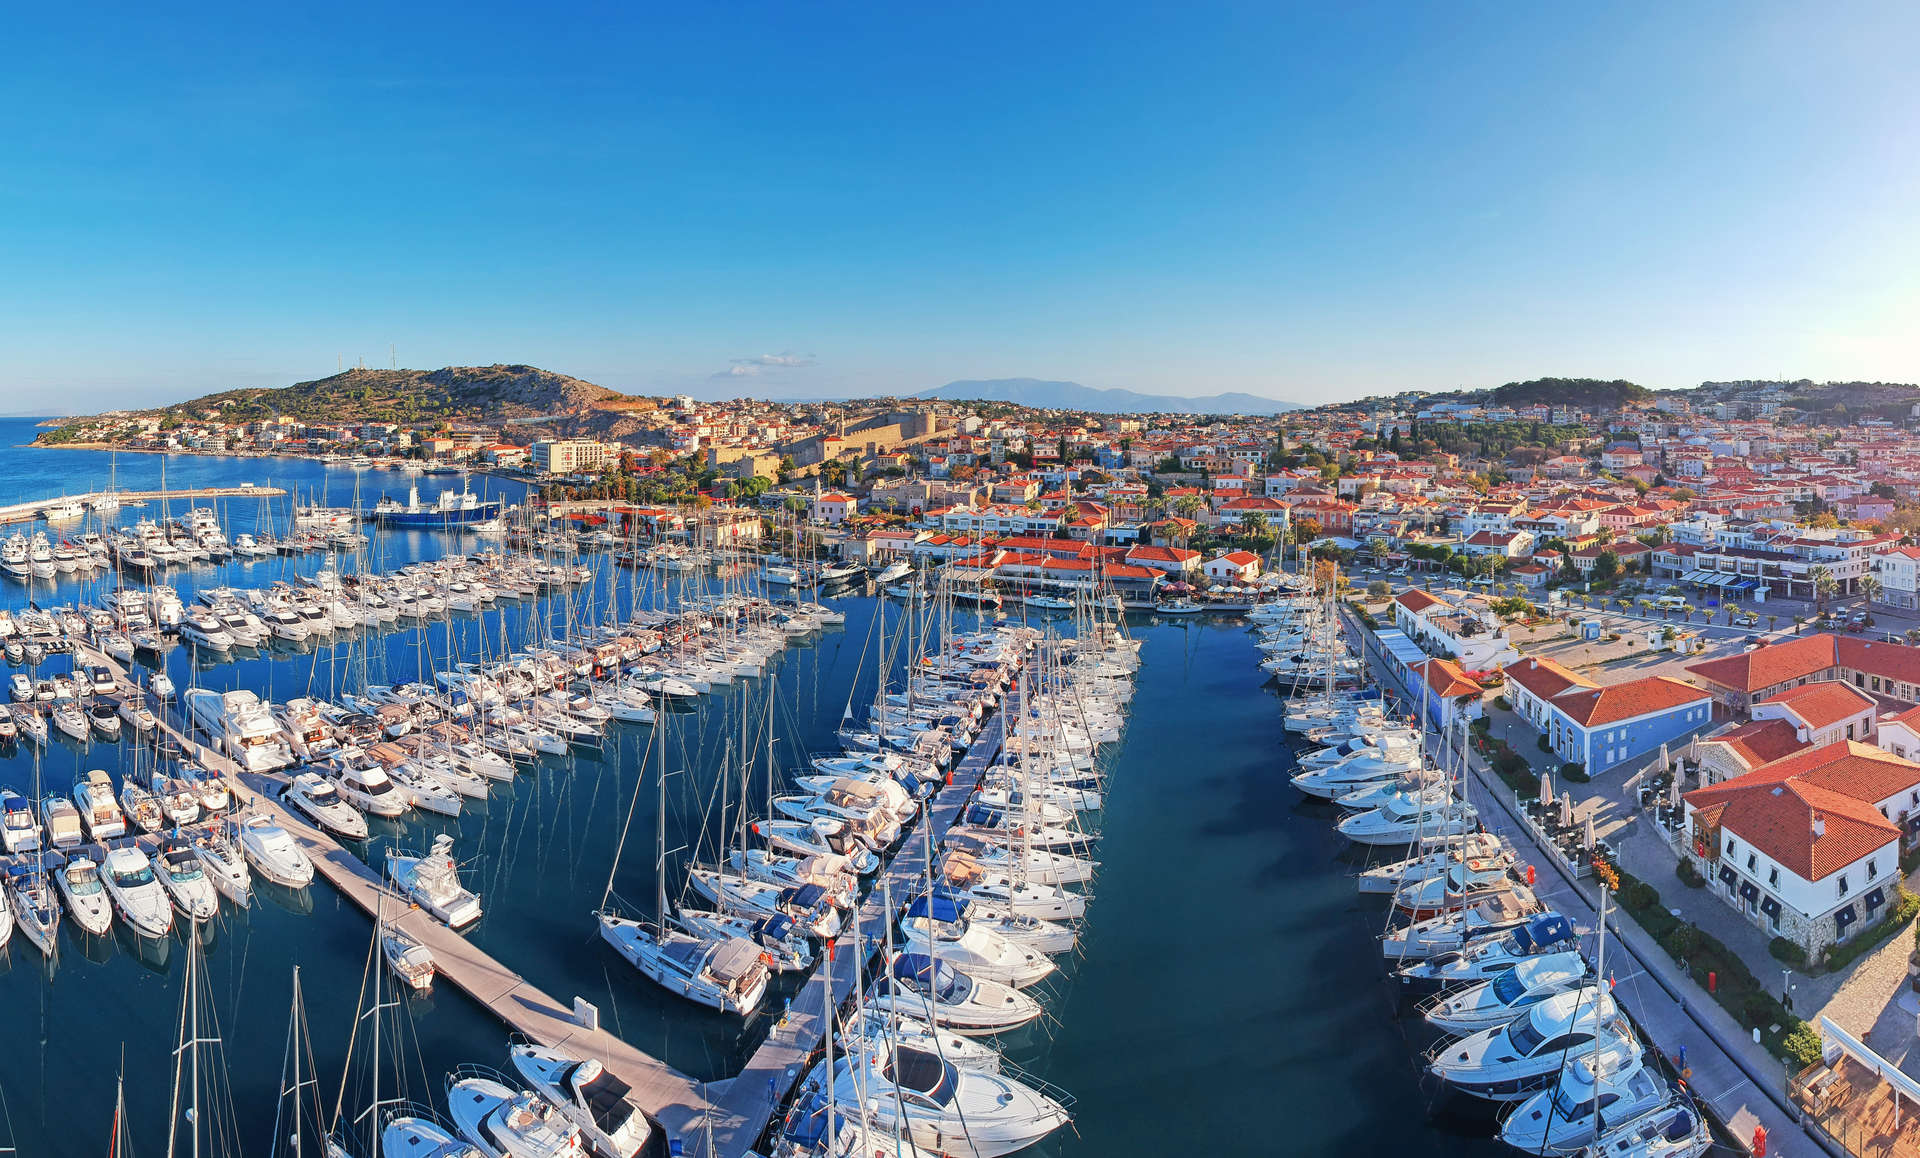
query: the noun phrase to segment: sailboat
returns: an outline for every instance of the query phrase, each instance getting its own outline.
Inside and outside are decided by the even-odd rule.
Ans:
[[[607,908],[620,853],[618,846],[602,907],[595,915],[600,936],[641,973],[669,991],[720,1011],[747,1016],[758,1008],[770,976],[757,945],[737,937],[698,934],[668,925],[665,886],[665,820],[666,814],[665,721],[655,724],[651,742],[657,749],[658,819],[656,862],[657,904],[655,921],[650,924],[618,915]]]

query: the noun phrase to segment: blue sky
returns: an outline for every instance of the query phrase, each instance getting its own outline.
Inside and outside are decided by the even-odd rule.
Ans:
[[[1182,394],[1240,390],[1310,403],[1386,390],[1486,385],[1540,375],[1622,376],[1659,386],[1747,376],[1920,381],[1920,113],[1911,78],[1920,7],[1909,4],[847,5],[774,4],[364,6],[199,5],[188,22],[147,7],[14,14],[0,87],[0,371],[16,410],[160,402],[235,385],[276,385],[332,372],[340,360],[412,366],[524,361],[628,390],[773,397],[915,391],[953,379],[1027,375]]]

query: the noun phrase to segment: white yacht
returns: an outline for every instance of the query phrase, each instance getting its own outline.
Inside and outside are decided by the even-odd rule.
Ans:
[[[627,1100],[631,1088],[612,1075],[598,1059],[579,1059],[562,1051],[532,1044],[515,1044],[508,1052],[515,1071],[530,1088],[572,1120],[593,1152],[603,1158],[640,1158],[654,1132],[645,1115]]]
[[[98,866],[87,856],[76,854],[54,872],[55,881],[75,922],[91,935],[104,935],[109,931],[112,923],[113,906],[102,882]]]
[[[192,836],[192,848],[207,878],[218,892],[238,907],[249,907],[252,892],[251,873],[235,828],[229,821],[203,827]]]
[[[1449,799],[1435,800],[1416,794],[1400,794],[1380,807],[1346,817],[1336,825],[1336,830],[1356,843],[1371,846],[1406,846],[1422,839],[1464,835],[1478,827],[1478,813],[1472,804]]]
[[[79,815],[93,840],[104,841],[119,838],[127,834],[127,825],[125,816],[116,800],[110,776],[103,770],[95,769],[90,771],[74,786],[73,796]]]
[[[458,866],[451,854],[453,836],[443,833],[436,836],[429,852],[424,857],[389,850],[387,857],[387,873],[400,891],[436,918],[457,931],[481,918],[482,910],[478,896],[461,886],[458,874]]]
[[[236,761],[243,770],[255,772],[273,771],[293,764],[295,758],[288,738],[265,703],[252,691],[243,689],[221,692],[192,688],[184,699],[193,721],[211,738],[215,747]]]
[[[1362,870],[1357,879],[1359,891],[1364,894],[1394,894],[1405,885],[1419,882],[1445,873],[1464,859],[1498,863],[1511,868],[1516,861],[1498,837],[1490,833],[1472,833],[1456,839],[1442,842],[1442,847],[1416,850],[1415,855]]]
[[[1622,1119],[1610,1113],[1601,1134],[1586,1147],[1585,1154],[1591,1158],[1696,1158],[1707,1153],[1714,1145],[1711,1123],[1695,1104],[1686,1090],[1675,1091],[1664,1104],[1635,1118]]]
[[[1590,1054],[1569,1063],[1557,1082],[1529,1097],[1503,1120],[1499,1140],[1525,1153],[1540,1155],[1575,1154],[1604,1132],[1637,1119],[1665,1104],[1669,1096],[1667,1084],[1641,1059],[1619,1067],[1603,1054]]]
[[[348,747],[334,754],[326,764],[326,771],[342,798],[351,805],[370,816],[395,817],[405,814],[411,806],[411,796],[394,783],[380,763],[357,748]]]
[[[210,920],[218,915],[218,892],[206,873],[199,857],[191,845],[183,842],[168,842],[160,851],[155,867],[157,877],[179,912],[195,922]]]
[[[516,1091],[487,1077],[455,1075],[447,1090],[448,1109],[458,1132],[489,1158],[588,1158],[589,1151],[577,1126],[553,1104],[530,1091]]]
[[[1482,937],[1456,950],[1440,953],[1396,970],[1396,976],[1402,984],[1414,988],[1441,989],[1473,984],[1515,968],[1519,964],[1541,956],[1580,950],[1578,935],[1568,919],[1555,911],[1529,916],[1524,922],[1498,934]]]
[[[1037,1020],[1045,1010],[1035,999],[1000,983],[973,978],[946,963],[920,953],[901,952],[877,983],[868,1004],[878,1011],[926,1019],[961,1036],[983,1036],[1003,1032]]]
[[[173,905],[164,886],[160,883],[146,854],[134,847],[115,848],[106,855],[103,876],[107,890],[122,921],[140,936],[151,938],[166,937],[173,929]]]
[[[311,882],[315,871],[312,861],[287,831],[265,816],[254,816],[241,823],[239,838],[241,851],[252,868],[273,883],[290,888],[303,888]]]
[[[672,930],[660,930],[640,922],[603,912],[596,916],[600,934],[616,951],[639,971],[669,991],[709,1007],[744,1016],[752,1013],[763,999],[769,976],[756,945],[738,938],[710,938]]]
[[[1535,957],[1494,975],[1490,980],[1436,995],[1420,1007],[1426,1021],[1449,1034],[1469,1035],[1513,1022],[1546,999],[1583,985],[1592,972],[1584,957],[1576,950]]]
[[[973,925],[968,914],[969,901],[939,893],[918,898],[909,905],[901,922],[905,949],[928,955],[957,967],[970,976],[1023,988],[1037,983],[1055,971],[1055,964],[1042,952],[1025,947],[984,925]]]
[[[55,849],[80,845],[84,839],[83,829],[78,810],[70,800],[60,797],[50,797],[43,799],[41,806],[42,819],[48,845]]]
[[[1462,1093],[1492,1101],[1515,1102],[1554,1082],[1571,1061],[1588,1056],[1601,1056],[1612,1069],[1638,1060],[1642,1046],[1609,995],[1597,984],[1555,994],[1537,1003],[1523,1018],[1434,1046],[1426,1070]]]
[[[344,800],[331,781],[310,770],[296,775],[280,797],[283,803],[333,835],[352,840],[363,840],[369,835],[365,815]]]
[[[834,1103],[850,1107],[864,1107],[873,1124],[884,1131],[897,1129],[921,1149],[958,1158],[998,1158],[1033,1145],[1071,1120],[1068,1109],[1048,1096],[1005,1074],[962,1069],[936,1052],[905,1045],[882,1044],[849,1057],[836,1058],[831,1084]]]
[[[24,797],[10,790],[0,790],[0,842],[8,854],[32,852],[38,849],[41,843],[40,829],[30,804]]]

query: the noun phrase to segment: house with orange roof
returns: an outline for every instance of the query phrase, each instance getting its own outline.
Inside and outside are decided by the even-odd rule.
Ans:
[[[1920,703],[1920,648],[1857,636],[1823,633],[1784,640],[1744,653],[1690,665],[1686,668],[1730,707],[1744,710],[1775,692],[1812,683],[1837,680],[1853,685],[1856,689],[1909,704]]]
[[[1708,692],[1670,677],[1654,676],[1604,686],[1546,657],[1529,657],[1506,666],[1507,695],[1514,708],[1547,738],[1550,749],[1565,762],[1578,763],[1592,775],[1628,763],[1711,723],[1714,701]]]
[[[1683,796],[1687,837],[1684,854],[1709,881],[1711,892],[1766,933],[1793,941],[1816,960],[1827,948],[1876,923],[1895,894],[1900,875],[1899,859],[1913,815],[1920,810],[1920,764],[1861,742],[1844,740],[1822,746],[1801,748],[1732,779],[1699,788]]]
[[[1407,669],[1425,690],[1414,692],[1430,725],[1443,732],[1457,720],[1471,721],[1484,716],[1484,688],[1451,659],[1431,658],[1423,661],[1407,665]]]
[[[1456,661],[1466,670],[1484,671],[1519,660],[1519,653],[1512,645],[1505,625],[1475,600],[1457,603],[1417,588],[1410,588],[1394,598],[1395,623],[1402,633],[1430,654],[1437,652]]]
[[[1827,681],[1782,690],[1771,694],[1752,704],[1751,715],[1755,721],[1781,719],[1792,723],[1800,743],[1818,746],[1844,740],[1873,741],[1877,704],[1871,697],[1843,682]]]
[[[856,498],[837,492],[828,492],[813,497],[811,505],[811,516],[814,520],[833,525],[839,524],[858,511],[858,504]]]
[[[1252,552],[1237,550],[1218,555],[1202,564],[1202,572],[1210,579],[1220,582],[1237,584],[1251,582],[1259,577],[1261,570],[1260,557]]]

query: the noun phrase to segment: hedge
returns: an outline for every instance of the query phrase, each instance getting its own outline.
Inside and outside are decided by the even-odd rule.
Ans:
[[[1862,955],[1884,943],[1892,934],[1912,922],[1915,916],[1920,914],[1920,895],[1908,890],[1903,883],[1896,883],[1896,894],[1894,902],[1879,922],[1855,935],[1846,942],[1830,947],[1822,963],[1823,969],[1829,972],[1844,968]]]
[[[1712,935],[1673,916],[1662,903],[1657,889],[1620,869],[1621,886],[1618,896],[1620,904],[1676,962],[1683,962],[1688,974],[1704,987],[1707,973],[1716,975],[1712,995],[1744,1028],[1760,1028],[1763,1041],[1777,1057],[1798,1060],[1799,1054],[1788,1049],[1786,1041],[1807,1024],[1786,1011],[1773,996],[1763,988],[1743,960]],[[1779,1025],[1777,1034],[1770,1028]]]

